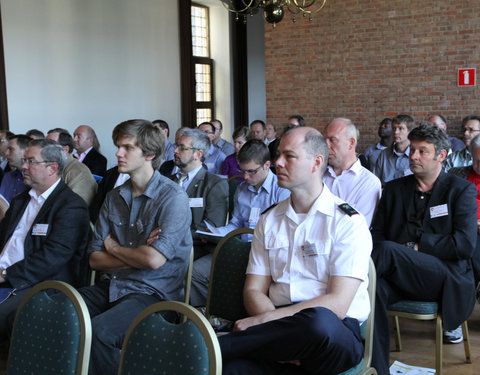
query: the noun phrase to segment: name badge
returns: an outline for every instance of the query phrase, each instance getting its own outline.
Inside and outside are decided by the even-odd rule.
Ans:
[[[199,207],[203,207],[203,198],[201,197],[199,198],[189,198],[189,207],[192,208]]]
[[[249,224],[255,226],[259,219],[260,215],[260,208],[254,207],[252,207],[250,213],[249,220]]]
[[[448,215],[448,209],[447,204],[443,204],[441,205],[435,206],[430,208],[430,214],[431,218],[434,218]]]
[[[307,243],[305,243],[302,247],[303,256],[306,257],[317,256],[318,254],[317,248],[316,248],[315,244]]]
[[[41,236],[46,236],[48,230],[49,224],[35,224],[33,227],[32,231],[32,235]]]

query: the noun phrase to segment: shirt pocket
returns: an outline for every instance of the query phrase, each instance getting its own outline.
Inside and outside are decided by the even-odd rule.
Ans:
[[[328,283],[329,273],[329,265],[330,251],[331,247],[329,241],[324,242],[316,240],[307,240],[301,248],[301,258],[303,262],[303,266],[305,271],[304,276],[308,278],[326,283]]]
[[[280,279],[288,270],[287,266],[288,260],[289,242],[287,236],[277,235],[271,234],[267,239],[265,246],[265,248],[268,253],[268,255],[270,270],[273,280],[276,281]]]
[[[116,238],[119,239],[118,235],[123,236],[119,238],[124,238],[128,229],[128,223],[127,219],[117,214],[111,213],[108,215],[108,219],[110,224],[111,232],[114,233]]]

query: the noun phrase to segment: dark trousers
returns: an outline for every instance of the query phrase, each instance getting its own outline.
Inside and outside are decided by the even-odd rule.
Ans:
[[[0,305],[0,342],[6,341],[10,340],[11,333],[13,326],[14,321],[16,314],[18,308],[23,299],[26,295],[32,288],[27,288],[16,292],[3,302]]]
[[[377,273],[377,280],[376,293],[372,366],[376,369],[379,375],[389,375],[390,330],[387,309],[388,305],[403,299],[439,302],[442,295],[443,285],[449,271],[446,265],[439,259],[434,256],[413,250],[397,243],[390,241],[384,241],[375,244],[372,254],[372,258],[375,264]]]
[[[90,375],[96,374],[101,375],[113,375],[118,373],[118,369],[122,344],[129,327],[137,315],[147,307],[155,303],[160,301],[158,297],[150,295],[136,294],[130,294],[112,303],[109,302],[109,298],[108,283],[102,282],[94,286],[82,288],[79,291],[85,301],[92,319],[92,344],[89,371]]]
[[[244,331],[236,331],[219,338],[222,354],[224,375],[243,374],[254,375],[259,374],[325,374],[332,375],[346,370],[358,364],[362,358],[364,349],[360,334],[359,325],[357,319],[347,318],[342,321],[331,311],[325,308],[318,307],[305,309],[294,315],[251,327]],[[300,361],[301,366],[289,364],[280,364],[279,361],[290,361],[295,360]]]

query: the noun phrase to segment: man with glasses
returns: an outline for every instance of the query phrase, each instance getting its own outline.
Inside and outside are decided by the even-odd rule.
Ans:
[[[209,122],[204,122],[198,126],[198,129],[206,133],[210,141],[210,148],[208,153],[204,154],[205,163],[209,172],[215,174],[220,174],[222,164],[226,157],[225,153],[222,152],[219,148],[215,147],[213,143],[215,138],[215,128],[213,124]]]
[[[480,133],[480,116],[474,115],[469,115],[462,119],[462,128],[464,135],[464,142],[466,147],[461,150],[452,153],[447,157],[446,164],[446,168],[447,170],[454,167],[461,167],[468,166],[472,165],[473,159],[469,149],[470,147],[471,140]]]
[[[11,204],[4,218],[0,223],[0,288],[16,289],[12,295],[0,305],[0,341],[7,338],[8,329],[13,320],[15,311],[23,297],[34,284],[47,280],[58,280],[67,282],[76,287],[84,285],[87,277],[86,249],[88,244],[90,229],[87,204],[60,179],[67,159],[62,147],[52,140],[38,139],[30,142],[21,163],[25,183],[31,188],[12,199]]]
[[[228,185],[226,180],[209,172],[203,168],[202,164],[211,146],[209,137],[204,131],[197,129],[184,129],[175,146],[174,157],[174,162],[177,168],[171,178],[184,188],[189,198],[189,203],[192,214],[191,232],[194,242],[195,258],[198,258],[208,253],[213,251],[215,246],[195,232],[198,230],[207,231],[207,224],[217,227],[225,224],[228,213]]]
[[[290,191],[286,189],[279,187],[276,175],[270,169],[270,155],[267,146],[260,140],[250,140],[240,150],[237,157],[240,169],[243,173],[245,181],[240,184],[235,192],[233,217],[228,225],[212,229],[215,234],[225,235],[234,230],[240,228],[250,228],[254,229],[261,215],[266,209],[290,196]],[[204,306],[206,301],[212,257],[211,253],[195,261],[192,277],[191,304],[194,306]],[[244,240],[249,240],[248,235]]]

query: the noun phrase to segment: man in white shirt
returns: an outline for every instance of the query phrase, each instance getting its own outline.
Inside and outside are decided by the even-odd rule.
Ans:
[[[58,280],[67,282],[78,287],[86,282],[88,270],[86,255],[86,250],[90,233],[88,210],[86,203],[65,184],[60,178],[65,165],[66,157],[60,145],[49,139],[40,139],[31,142],[25,153],[22,165],[25,183],[31,188],[14,197],[4,219],[0,223],[0,288],[14,288],[16,295],[10,297],[0,305],[0,339],[5,338],[9,323],[13,322],[14,313],[21,300],[31,287],[44,280]]]
[[[324,183],[326,184],[332,193],[351,205],[363,215],[370,227],[376,207],[381,195],[381,184],[379,179],[372,173],[362,166],[360,161],[356,155],[357,133],[356,127],[351,120],[344,118],[337,118],[328,124],[324,132],[324,136],[329,147],[328,167],[323,178]]]
[[[358,364],[363,356],[363,345],[360,335],[360,325],[369,315],[369,301],[367,293],[369,258],[372,247],[372,240],[364,217],[331,193],[322,182],[328,159],[328,147],[322,135],[313,128],[301,127],[285,132],[280,143],[276,167],[279,185],[292,191],[290,198],[281,202],[262,216],[255,229],[243,296],[245,307],[250,317],[235,322],[233,333],[219,337],[224,364],[223,374],[247,373],[260,374],[295,373],[299,368],[308,373],[334,374],[342,372]]]

